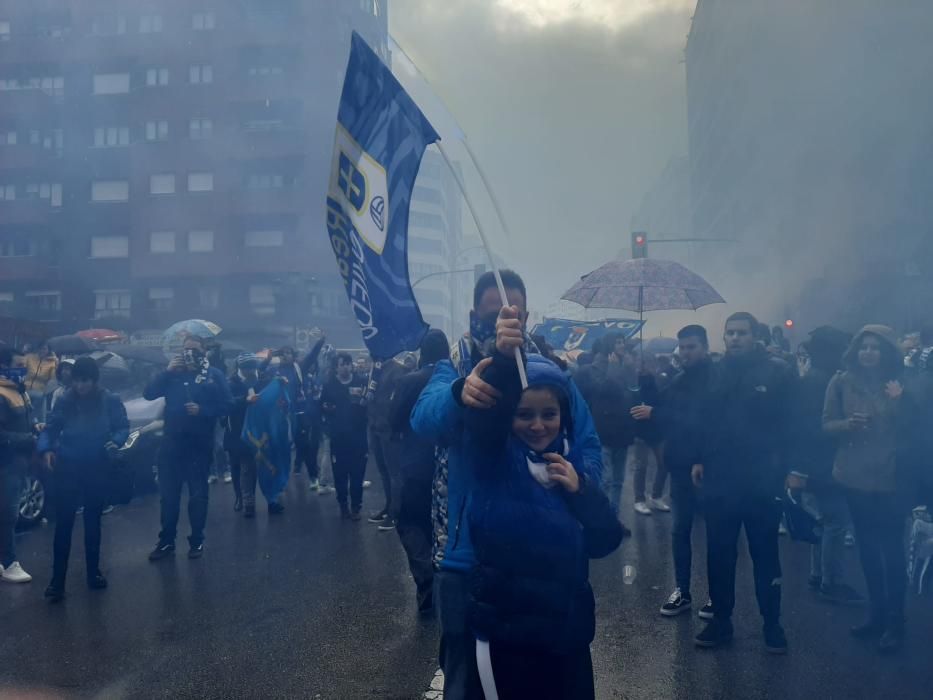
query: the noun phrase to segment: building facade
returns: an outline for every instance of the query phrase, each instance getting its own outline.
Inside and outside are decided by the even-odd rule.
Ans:
[[[387,0],[351,0],[325,3],[312,0],[38,0],[28,3],[0,0],[0,301],[5,313],[41,320],[55,333],[100,325],[125,329],[162,328],[182,318],[201,317],[216,321],[233,337],[287,341],[298,327],[320,326],[338,346],[359,346],[360,340],[324,229],[324,205],[337,108],[352,30],[357,30],[387,60]]]
[[[727,298],[757,299],[757,308],[776,314],[788,313],[805,329],[829,321],[851,329],[866,321],[885,321],[906,330],[923,322],[922,311],[933,303],[933,113],[933,43],[928,38],[933,22],[933,5],[925,0],[908,0],[893,4],[858,1],[809,3],[760,0],[699,0],[686,49],[690,170],[693,236],[734,240],[696,248]]]

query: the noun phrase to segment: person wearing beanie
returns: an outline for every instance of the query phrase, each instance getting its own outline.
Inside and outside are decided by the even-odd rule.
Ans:
[[[116,453],[125,443],[129,435],[129,423],[124,405],[118,397],[99,386],[100,369],[91,357],[80,357],[75,361],[72,373],[72,386],[56,404],[39,439],[38,450],[54,477],[56,515],[52,580],[44,595],[52,602],[61,600],[65,594],[65,583],[76,511],[83,506],[86,570],[87,584],[92,589],[107,588],[107,581],[100,569],[101,516],[110,495],[112,474],[110,465]]]
[[[435,459],[435,445],[415,433],[411,427],[410,414],[420,394],[430,380],[439,361],[449,358],[449,345],[445,333],[438,329],[430,329],[421,342],[418,370],[400,379],[390,401],[389,422],[393,441],[397,444],[399,478],[394,478],[393,506],[397,532],[408,559],[409,568],[416,586],[416,596],[419,613],[426,615],[434,611],[433,595],[432,530],[431,512]]]
[[[869,594],[870,612],[866,622],[851,629],[855,637],[875,640],[881,652],[891,652],[903,644],[906,583],[904,528],[907,509],[899,496],[898,426],[906,410],[906,398],[900,380],[903,364],[893,331],[883,325],[866,325],[853,339],[843,358],[843,371],[832,378],[826,391],[822,422],[824,432],[834,439],[836,447],[832,477],[845,491],[856,533],[861,563]]]

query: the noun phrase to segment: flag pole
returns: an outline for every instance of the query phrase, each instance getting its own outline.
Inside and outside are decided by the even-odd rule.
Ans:
[[[459,174],[439,140],[436,145],[453,176],[463,196],[468,209],[475,223],[490,263],[491,268],[495,278],[503,307],[509,305],[507,294],[500,272],[496,263],[483,226],[477,214],[473,203]],[[527,375],[522,360],[520,348],[515,348],[514,353],[523,390],[528,387]]]

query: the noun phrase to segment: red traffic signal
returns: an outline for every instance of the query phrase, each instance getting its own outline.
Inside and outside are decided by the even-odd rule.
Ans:
[[[792,319],[789,319],[785,320],[784,325],[787,329],[791,329],[793,328],[795,324],[793,320]]]
[[[631,238],[632,259],[647,258],[647,253],[648,237],[646,232],[633,232]]]

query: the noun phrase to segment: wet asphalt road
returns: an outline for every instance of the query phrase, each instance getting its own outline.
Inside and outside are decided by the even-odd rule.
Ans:
[[[47,697],[141,698],[420,698],[435,671],[436,623],[418,620],[402,551],[394,533],[379,533],[372,524],[340,522],[333,496],[311,495],[303,475],[289,484],[286,515],[271,521],[262,509],[255,521],[246,521],[232,511],[232,487],[213,485],[205,557],[192,563],[181,550],[175,559],[152,564],[145,560],[157,532],[158,502],[151,496],[119,509],[104,520],[104,568],[112,586],[107,592],[86,590],[79,525],[76,529],[67,601],[51,606],[41,598],[50,571],[51,525],[24,534],[18,539],[19,556],[36,581],[27,586],[0,586],[0,697],[20,697],[27,689]],[[694,614],[665,620],[656,612],[670,590],[669,515],[635,516],[628,501],[623,517],[635,533],[612,558],[594,564],[592,576],[598,599],[598,632],[593,648],[598,698],[669,698],[930,698],[933,685],[933,599],[910,596],[909,647],[899,657],[882,658],[847,635],[847,627],[860,618],[861,610],[830,607],[814,599],[806,588],[806,548],[784,541],[785,622],[792,650],[787,657],[772,657],[763,650],[747,555],[740,558],[736,637],[731,649],[696,651],[692,639],[701,626]],[[378,484],[366,492],[364,512],[382,505]],[[694,597],[705,594],[703,562],[695,570]],[[631,586],[622,585],[623,565],[634,564],[638,576]],[[853,583],[863,586],[856,572],[854,550],[848,550]],[[702,543],[702,527],[694,538]]]

